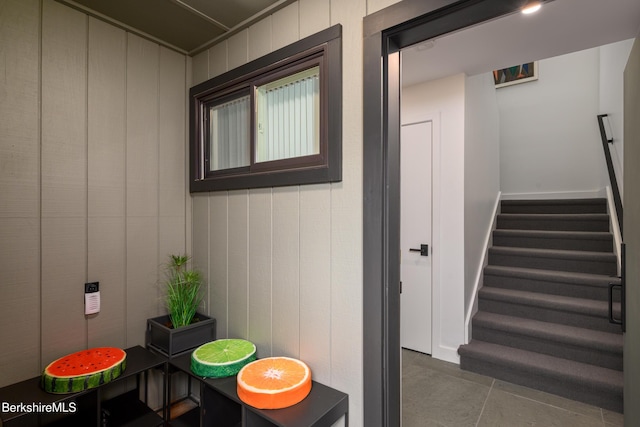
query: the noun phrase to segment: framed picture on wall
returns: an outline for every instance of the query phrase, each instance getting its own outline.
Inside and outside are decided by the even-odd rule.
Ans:
[[[493,72],[495,87],[497,88],[533,81],[538,79],[538,62],[536,61],[492,71]]]

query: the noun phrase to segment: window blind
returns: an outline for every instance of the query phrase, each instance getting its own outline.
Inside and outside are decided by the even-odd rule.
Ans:
[[[212,106],[209,111],[210,119],[210,170],[213,171],[246,166],[250,165],[250,97],[246,95],[221,104]]]
[[[256,88],[257,90],[257,120],[256,127],[257,133],[256,154],[255,163],[318,154],[319,152],[319,68],[315,67]]]

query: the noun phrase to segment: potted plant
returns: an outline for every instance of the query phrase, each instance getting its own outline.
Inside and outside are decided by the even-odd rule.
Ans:
[[[215,319],[197,312],[203,298],[202,291],[202,281],[200,271],[188,269],[189,258],[185,255],[170,255],[169,260],[165,267],[165,300],[168,314],[147,320],[147,346],[171,358],[189,351],[204,343],[215,340]]]

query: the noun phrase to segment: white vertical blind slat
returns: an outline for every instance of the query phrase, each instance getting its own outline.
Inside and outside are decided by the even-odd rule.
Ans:
[[[267,111],[259,111],[259,119],[264,130],[259,143],[264,145],[257,158],[257,162],[270,161],[319,153],[316,116],[318,112],[319,81],[318,74],[308,77],[266,90],[262,95],[266,98],[267,102],[263,104]]]

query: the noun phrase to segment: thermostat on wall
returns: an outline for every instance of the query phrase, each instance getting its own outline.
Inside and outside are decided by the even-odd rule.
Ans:
[[[85,283],[85,315],[94,314],[98,313],[100,310],[100,301],[99,282],[93,282],[89,283]]]

